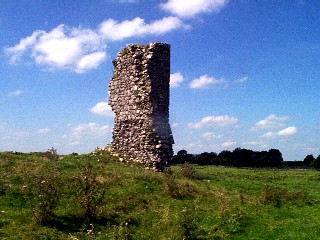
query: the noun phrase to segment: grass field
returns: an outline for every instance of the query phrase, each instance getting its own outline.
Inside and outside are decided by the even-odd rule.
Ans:
[[[186,165],[173,167],[164,173],[157,173],[139,166],[120,163],[106,156],[79,155],[57,156],[53,154],[41,153],[30,154],[0,153],[0,239],[140,239],[296,239],[320,239],[320,175],[319,171],[303,170],[243,169],[210,166],[204,167]]]

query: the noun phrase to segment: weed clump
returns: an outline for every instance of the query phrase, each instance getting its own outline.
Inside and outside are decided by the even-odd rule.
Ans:
[[[8,176],[9,174],[5,171],[2,170],[2,167],[0,163],[1,172],[0,170],[0,174],[1,176],[0,179],[0,196],[5,194],[9,187]]]
[[[189,179],[195,179],[196,177],[196,172],[192,165],[190,163],[186,162],[183,164],[182,164],[180,169],[181,171],[182,176],[183,176]]]
[[[59,156],[57,152],[57,148],[56,150],[53,146],[52,148],[47,150],[46,153],[46,157],[51,161],[55,161],[59,160]]]
[[[184,208],[181,212],[180,217],[179,215],[180,230],[180,234],[182,238],[182,239],[189,240],[194,240],[198,239],[199,231],[199,229],[197,225],[198,218],[194,212],[186,208]]]
[[[43,225],[47,224],[53,219],[54,215],[54,211],[58,205],[62,194],[60,186],[61,184],[60,173],[57,169],[52,167],[45,168],[47,169],[42,168],[39,173],[35,175],[30,177],[29,182],[27,186],[27,193],[26,195],[27,201],[31,207],[32,215],[37,224]]]
[[[129,223],[127,221],[123,221],[122,223],[117,226],[113,226],[113,233],[112,240],[129,240],[130,238],[130,234]]]
[[[240,232],[243,230],[246,224],[246,218],[243,209],[239,206],[239,202],[231,202],[230,195],[226,192],[221,191],[217,193],[217,197],[219,198],[219,205],[218,209],[219,223],[221,230],[227,234],[231,233],[232,234]]]
[[[164,176],[163,184],[163,188],[166,194],[173,198],[178,199],[182,199],[195,197],[198,192],[197,188],[196,187],[193,183],[188,180],[184,179],[176,179],[176,178],[171,170],[166,170]]]
[[[298,203],[311,204],[311,200],[310,195],[303,191],[293,192],[288,191],[286,188],[279,187],[275,187],[268,185],[266,185],[261,196],[261,202],[266,205],[273,205],[277,207],[285,203],[300,204]]]
[[[102,177],[98,176],[99,170],[97,166],[94,166],[92,158],[88,155],[86,162],[80,166],[80,170],[79,174],[74,177],[76,187],[77,191],[77,202],[79,206],[82,215],[85,219],[89,220],[93,220],[98,218],[98,213],[99,207],[105,204],[106,188],[103,182],[104,182]]]

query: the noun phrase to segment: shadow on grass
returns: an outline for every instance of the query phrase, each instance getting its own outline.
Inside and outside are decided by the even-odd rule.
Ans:
[[[56,229],[67,234],[77,232],[81,231],[80,230],[85,228],[92,224],[99,226],[107,226],[118,225],[121,223],[120,222],[117,215],[99,218],[100,219],[89,219],[84,217],[80,217],[75,215],[70,215],[72,216],[55,216],[47,222],[41,225]]]
[[[9,224],[9,222],[0,220],[0,229],[4,227],[4,226]]]

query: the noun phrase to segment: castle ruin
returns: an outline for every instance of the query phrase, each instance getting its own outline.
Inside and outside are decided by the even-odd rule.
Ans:
[[[118,154],[128,161],[133,161],[141,163],[148,167],[162,171],[164,167],[168,164],[173,155],[172,145],[174,142],[169,122],[169,101],[170,67],[170,45],[162,43],[151,43],[146,45],[134,44],[130,44],[119,52],[116,58],[113,62],[114,66],[114,72],[109,84],[109,104],[115,114],[112,142],[109,146],[109,151],[114,154]]]

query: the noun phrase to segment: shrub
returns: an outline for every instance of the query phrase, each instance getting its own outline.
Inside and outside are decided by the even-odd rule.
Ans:
[[[180,214],[179,218],[180,228],[180,234],[182,238],[182,239],[189,240],[194,240],[198,239],[199,227],[198,229],[197,223],[198,217],[190,210],[186,208],[184,208]]]
[[[7,190],[9,187],[8,177],[9,175],[8,171],[5,170],[5,166],[4,165],[6,164],[2,163],[5,161],[0,161],[0,177],[1,175],[0,180],[0,196],[5,194]]]
[[[187,178],[192,179],[196,178],[196,174],[195,170],[191,164],[187,162],[183,164],[182,164],[180,169],[181,171],[182,176],[186,177]]]
[[[306,192],[300,191],[295,192],[291,192],[284,188],[280,187],[275,187],[268,185],[264,187],[264,190],[261,197],[261,200],[263,204],[270,204],[275,206],[279,206],[284,203],[291,203],[295,204],[300,203],[310,204],[312,202],[310,196]]]
[[[27,200],[31,207],[32,215],[35,220],[38,224],[45,224],[49,223],[52,219],[54,215],[54,210],[58,205],[61,197],[60,184],[61,186],[60,172],[56,168],[52,168],[48,167],[49,168],[42,168],[39,173],[35,175],[30,177],[28,186],[27,187],[28,192],[27,193]]]
[[[57,161],[59,158],[59,156],[57,152],[57,148],[56,150],[53,146],[52,148],[47,150],[46,152],[46,156],[49,160],[53,161]]]
[[[78,193],[77,200],[79,206],[81,210],[81,214],[82,214],[84,218],[91,220],[93,219],[97,219],[98,215],[98,207],[104,205],[105,202],[106,188],[103,183],[98,176],[98,168],[94,166],[92,162],[92,158],[88,155],[86,162],[80,166],[80,174],[74,177],[76,181],[77,193]]]
[[[164,190],[166,194],[173,198],[177,199],[181,199],[193,197],[198,193],[197,189],[194,184],[190,183],[189,180],[178,180],[174,178],[174,176],[170,175],[172,176],[166,176],[163,183],[164,185]]]
[[[117,240],[126,240],[130,239],[130,234],[129,223],[125,221],[118,226],[113,226],[114,230],[112,239]]]
[[[241,232],[245,226],[245,220],[243,210],[238,206],[231,208],[222,216],[221,217],[221,222],[223,226],[227,229],[227,232],[234,233]]]
[[[8,188],[8,184],[6,174],[5,176],[2,172],[1,174],[0,183],[0,196],[3,195],[4,195]]]

